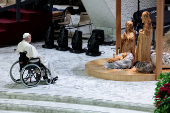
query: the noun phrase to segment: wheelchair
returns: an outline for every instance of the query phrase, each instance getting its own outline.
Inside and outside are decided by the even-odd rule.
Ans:
[[[10,71],[10,76],[13,81],[17,83],[21,83],[25,86],[29,88],[37,86],[40,82],[41,78],[43,78],[48,86],[50,84],[52,83],[52,79],[48,79],[48,75],[51,75],[50,71],[42,64],[40,62],[40,58],[34,58],[30,59],[26,56],[27,52],[25,50],[24,52],[20,52],[20,56],[18,61],[17,61],[11,66]]]

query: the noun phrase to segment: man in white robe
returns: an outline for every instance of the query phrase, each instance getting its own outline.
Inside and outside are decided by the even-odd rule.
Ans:
[[[58,77],[54,75],[54,70],[52,64],[50,60],[46,59],[39,54],[35,47],[28,43],[32,42],[31,41],[31,35],[28,33],[24,33],[23,38],[23,40],[18,44],[16,52],[19,52],[17,53],[22,52],[27,51],[27,52],[26,56],[30,59],[31,58],[37,58],[39,57],[41,62],[44,66],[50,70],[51,75],[48,75],[48,78],[52,79],[52,82],[56,81],[58,78]]]

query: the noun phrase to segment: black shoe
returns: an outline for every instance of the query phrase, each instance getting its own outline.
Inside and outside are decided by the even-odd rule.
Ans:
[[[58,81],[58,76],[56,76],[56,77],[52,79],[52,83],[54,83],[57,79]]]

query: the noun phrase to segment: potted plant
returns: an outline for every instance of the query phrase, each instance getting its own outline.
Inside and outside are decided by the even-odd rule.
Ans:
[[[170,113],[170,73],[168,73],[164,72],[166,73],[161,73],[158,79],[159,81],[156,83],[157,87],[155,88],[155,92],[154,97],[153,97],[155,101],[154,104],[156,108],[154,112],[155,113]]]

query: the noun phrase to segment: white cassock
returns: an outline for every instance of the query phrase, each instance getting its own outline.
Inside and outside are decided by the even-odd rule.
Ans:
[[[38,58],[39,57],[41,62],[44,66],[50,70],[51,74],[52,75],[48,77],[51,78],[51,79],[55,77],[54,75],[54,71],[51,61],[47,59],[42,57],[38,52],[35,47],[28,43],[28,42],[24,40],[22,41],[18,44],[18,46],[16,52],[19,52],[17,53],[22,52],[27,51],[27,52],[26,56],[30,59],[31,58]]]

